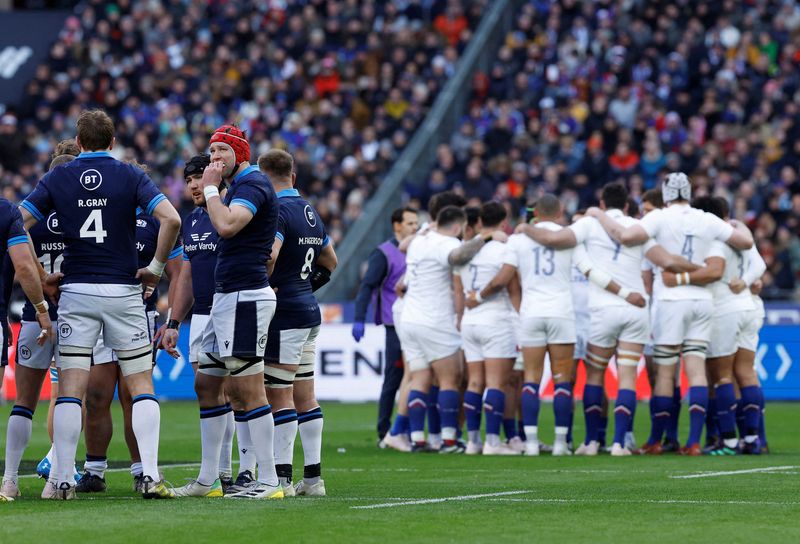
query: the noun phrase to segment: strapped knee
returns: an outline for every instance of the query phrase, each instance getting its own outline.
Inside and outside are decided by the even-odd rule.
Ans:
[[[653,359],[655,364],[668,366],[678,364],[680,352],[679,348],[662,346],[654,346]]]
[[[119,364],[120,370],[123,376],[128,376],[150,370],[154,365],[152,354],[152,350],[150,346],[129,350],[117,350],[117,357]]]
[[[589,349],[587,349],[585,363],[590,366],[599,370],[605,370],[609,362],[609,358],[600,356]]]
[[[223,360],[216,353],[202,352],[202,351],[198,353],[198,365],[197,369],[199,373],[219,377],[223,377],[228,375],[228,371]]]
[[[314,379],[314,371],[315,363],[313,354],[309,361],[305,356],[305,352],[294,378],[295,381],[305,381]]]
[[[58,365],[61,370],[80,369],[88,371],[91,367],[93,348],[80,347],[60,345],[59,350]]]
[[[684,357],[689,356],[695,356],[705,361],[707,354],[708,343],[703,341],[695,340],[687,340],[683,345],[682,350],[682,354]]]
[[[637,366],[639,362],[641,357],[641,353],[637,351],[621,349],[617,349],[617,358],[616,360],[618,365],[627,366]]]
[[[225,357],[224,360],[225,366],[230,373],[231,376],[247,376],[259,374],[263,374],[264,370],[264,365],[263,358],[257,357]]]
[[[264,386],[278,389],[291,387],[295,379],[296,371],[283,367],[268,365],[264,365]]]

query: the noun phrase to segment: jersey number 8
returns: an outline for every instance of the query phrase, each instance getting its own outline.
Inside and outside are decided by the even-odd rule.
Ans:
[[[107,231],[103,229],[103,222],[102,211],[99,209],[93,209],[90,213],[80,229],[79,234],[81,238],[94,238],[95,243],[102,244],[107,236]]]
[[[301,269],[300,276],[302,280],[306,280],[309,276],[311,274],[314,262],[314,248],[309,248],[305,255],[304,263]]]

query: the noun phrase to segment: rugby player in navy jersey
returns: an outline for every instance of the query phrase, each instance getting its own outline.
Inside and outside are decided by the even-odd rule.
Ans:
[[[119,398],[123,413],[124,436],[131,458],[131,472],[134,490],[141,492],[143,481],[142,464],[137,442],[132,427],[132,400],[125,385],[125,380],[120,371],[117,353],[106,346],[101,337],[93,350],[93,362],[90,372],[86,400],[86,416],[84,434],[86,449],[86,458],[83,475],[77,483],[76,491],[80,493],[105,491],[106,485],[104,476],[107,468],[107,453],[113,432],[111,405],[119,382]],[[152,260],[157,246],[159,227],[158,220],[146,214],[140,208],[136,217],[136,243],[139,267],[145,266]],[[181,268],[182,247],[179,239],[167,258],[165,273],[170,282],[169,296],[171,300]],[[157,287],[144,302],[150,335],[155,334],[157,313],[156,309],[159,293]],[[146,172],[148,167],[131,162]]]
[[[257,458],[258,478],[257,485],[226,497],[246,499],[282,499],[284,495],[275,471],[273,456],[274,421],[263,384],[264,356],[269,325],[276,309],[276,298],[269,282],[266,264],[270,258],[278,216],[278,200],[267,177],[249,163],[250,147],[243,131],[234,126],[224,125],[215,130],[210,139],[211,164],[205,169],[202,180],[208,215],[219,237],[215,275],[215,292],[209,320],[203,334],[195,385],[200,407],[202,454],[201,468],[197,479],[177,490],[180,495],[202,496],[215,486],[218,475],[220,451],[230,410],[225,399],[226,390],[230,396],[237,420],[248,423],[252,447]],[[228,181],[229,187],[223,199],[218,192],[222,180]]]
[[[6,438],[5,465],[2,493],[8,496],[17,496],[19,492],[17,484],[19,465],[30,438],[32,429],[32,417],[37,405],[43,381],[47,375],[55,356],[56,345],[52,341],[39,345],[36,341],[42,330],[35,316],[36,311],[30,300],[26,298],[22,313],[22,321],[17,344],[17,365],[15,370],[16,404],[9,418]],[[57,216],[53,211],[45,222],[38,223],[31,229],[30,234],[36,254],[46,273],[60,275],[62,256],[64,245]],[[50,451],[37,468],[37,472],[48,478],[52,461],[52,447]],[[74,159],[75,155],[63,154],[55,157],[50,164],[49,171]],[[14,266],[7,260],[6,267],[9,274],[7,281],[9,288],[14,276]],[[57,306],[51,303],[49,310],[51,322],[57,320]],[[53,492],[55,488],[45,487],[45,495]]]
[[[33,301],[34,317],[41,329],[35,340],[39,346],[52,342],[52,326],[48,309],[48,305],[44,299],[41,282],[42,276],[30,248],[28,234],[24,228],[22,215],[14,205],[5,199],[0,198],[0,243],[7,249],[8,257],[13,263],[17,278],[29,300]],[[4,368],[8,363],[6,346],[8,345],[9,331],[7,324],[7,301],[11,290],[5,288],[10,278],[4,278],[0,290],[3,294],[2,315],[0,315],[2,336],[0,345],[3,355],[0,365],[0,384],[2,384]],[[28,421],[20,423],[30,431],[33,409],[16,404],[12,409],[12,418],[19,417]],[[10,502],[20,494],[15,480],[12,485],[6,486],[4,477],[4,483],[0,497],[0,502]],[[2,270],[6,257],[6,250],[0,253],[0,270]]]
[[[280,207],[275,240],[269,265],[271,282],[277,295],[276,314],[270,325],[265,358],[264,382],[274,410],[275,428],[274,448],[276,471],[285,495],[326,496],[324,482],[321,478],[321,451],[323,415],[314,393],[315,342],[321,322],[320,310],[313,291],[326,284],[337,263],[336,255],[321,219],[315,210],[294,188],[296,176],[292,155],[276,148],[259,157],[258,166],[269,178],[277,194]],[[304,454],[304,479],[292,487],[292,464],[294,443],[299,428]]]
[[[189,160],[184,169],[184,177],[196,208],[186,219],[182,228],[184,255],[181,273],[172,302],[172,316],[165,328],[162,345],[172,356],[179,357],[177,347],[180,324],[191,311],[189,342],[190,347],[189,360],[196,373],[202,334],[208,322],[215,290],[214,273],[216,267],[219,238],[207,212],[202,183],[203,170],[211,163],[208,155],[198,155]],[[226,401],[227,412],[219,463],[220,487],[216,483],[208,490],[194,486],[192,492],[205,497],[217,497],[224,493],[232,493],[241,491],[255,483],[256,460],[249,443],[249,427],[247,421],[234,421],[234,414]],[[235,482],[231,482],[231,452],[234,427],[238,436],[239,456],[239,473]]]
[[[75,499],[75,481],[72,470],[82,422],[81,409],[88,381],[93,349],[101,333],[107,347],[116,350],[121,370],[133,399],[132,424],[143,460],[143,498],[173,498],[175,493],[161,481],[157,462],[161,411],[153,390],[151,337],[142,302],[142,282],[148,297],[158,283],[180,228],[180,216],[142,169],[115,160],[109,153],[114,144],[114,123],[103,111],[94,110],[82,112],[78,119],[76,140],[82,152],[76,159],[46,174],[20,208],[27,227],[46,219],[53,210],[58,214],[65,244],[58,327],[59,337],[58,362],[61,373],[60,390],[54,413],[54,439],[57,458],[54,477],[58,485],[57,499]],[[154,258],[148,266],[137,271],[138,257],[135,236],[137,206],[160,221],[158,242]]]

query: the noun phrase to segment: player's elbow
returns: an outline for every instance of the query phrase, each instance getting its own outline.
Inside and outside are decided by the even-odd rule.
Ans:
[[[220,225],[217,229],[218,234],[221,238],[225,239],[229,239],[237,234],[238,230],[231,225]]]

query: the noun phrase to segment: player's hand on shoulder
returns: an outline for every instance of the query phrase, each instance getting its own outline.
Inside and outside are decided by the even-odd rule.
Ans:
[[[677,281],[676,274],[675,274],[666,270],[662,272],[662,279],[665,286],[670,287],[677,287]]]
[[[597,218],[603,214],[603,211],[598,207],[595,206],[588,208],[585,215],[592,217]]]
[[[504,231],[500,230],[496,230],[492,232],[492,239],[499,242],[504,243],[508,241],[508,236]]]
[[[136,278],[141,280],[144,291],[144,295],[145,299],[150,297],[160,281],[160,275],[156,275],[146,267],[137,270]]]
[[[730,290],[735,294],[738,294],[745,290],[747,287],[746,283],[740,278],[735,278],[730,281],[729,286]]]
[[[642,308],[646,307],[647,302],[643,295],[637,292],[632,292],[624,299],[629,303],[637,307]]]
[[[524,234],[527,226],[528,226],[528,224],[524,222],[520,222],[515,228],[514,233],[517,234]]]

